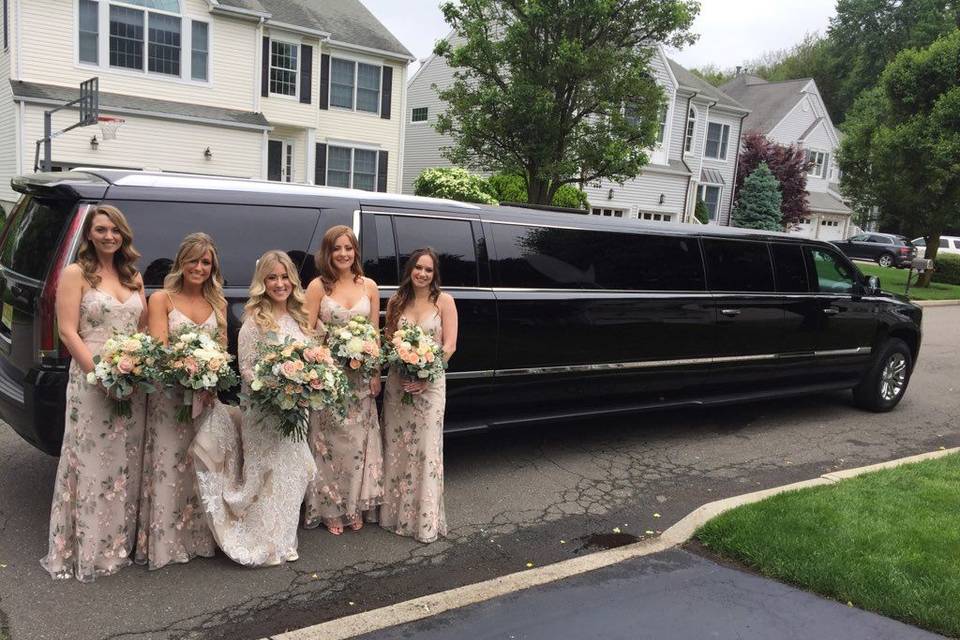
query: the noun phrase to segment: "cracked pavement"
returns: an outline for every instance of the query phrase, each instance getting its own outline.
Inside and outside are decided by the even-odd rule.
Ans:
[[[920,452],[960,445],[960,307],[926,308],[921,357],[904,401],[890,414],[869,414],[853,408],[849,394],[841,393],[712,409],[648,413],[626,418],[593,420],[451,438],[446,443],[446,506],[451,535],[446,539],[426,546],[367,525],[362,531],[335,537],[322,530],[300,530],[300,560],[282,567],[248,570],[235,565],[221,555],[151,572],[136,565],[90,585],[50,580],[37,562],[46,550],[48,514],[56,461],[33,449],[5,427],[0,428],[0,625],[6,617],[13,640],[71,639],[154,640],[206,638],[255,639],[450,588],[562,560],[599,549],[604,541],[593,536],[620,530],[619,542],[656,535],[705,502]]]

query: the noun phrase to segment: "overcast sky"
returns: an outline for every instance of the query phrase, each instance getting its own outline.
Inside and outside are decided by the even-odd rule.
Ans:
[[[700,34],[698,42],[682,51],[670,53],[674,58],[686,67],[697,67],[712,63],[722,68],[729,68],[756,57],[767,51],[786,48],[800,41],[807,32],[824,33],[835,8],[835,0],[701,0],[701,12],[694,25],[694,32]],[[439,10],[440,0],[361,0],[419,60],[428,57],[436,40],[443,38],[450,31]]]

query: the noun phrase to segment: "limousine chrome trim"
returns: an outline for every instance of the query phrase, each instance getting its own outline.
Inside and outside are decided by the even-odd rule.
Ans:
[[[355,237],[359,240],[361,233],[361,224],[360,219],[361,211],[358,209],[353,211],[352,218],[352,229]]]
[[[435,219],[443,219],[470,222],[477,221],[476,214],[471,212],[464,212],[463,216],[447,215],[440,215],[424,214],[401,211],[390,211],[372,210],[364,209],[364,213],[379,215],[386,215],[412,217]]]
[[[447,373],[449,379],[467,379],[491,377],[509,377],[513,376],[624,370],[633,369],[644,369],[711,364],[719,364],[741,362],[757,362],[805,357],[821,357],[855,355],[868,355],[872,352],[872,347],[857,347],[848,349],[826,350],[802,353],[782,354],[760,354],[737,356],[723,356],[630,362],[575,365],[564,365],[497,370],[466,371]]]

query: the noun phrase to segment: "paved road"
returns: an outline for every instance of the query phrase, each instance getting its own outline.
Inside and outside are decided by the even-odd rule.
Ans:
[[[543,565],[664,529],[703,502],[897,457],[960,444],[960,306],[926,309],[924,349],[909,392],[896,412],[877,416],[853,409],[847,393],[716,409],[647,414],[630,419],[595,421],[453,439],[447,443],[447,512],[452,531],[448,540],[424,546],[371,527],[336,538],[320,530],[301,532],[300,561],[281,568],[245,570],[220,557],[150,572],[136,566],[91,585],[50,581],[36,561],[45,553],[47,520],[56,461],[32,449],[8,430],[0,429],[0,607],[8,618],[14,640],[57,639],[255,638],[524,569],[527,563]]]

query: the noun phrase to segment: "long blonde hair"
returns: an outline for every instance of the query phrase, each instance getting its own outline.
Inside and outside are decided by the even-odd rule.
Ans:
[[[205,252],[209,251],[211,256],[211,274],[203,284],[202,289],[203,296],[213,309],[220,334],[226,335],[227,324],[225,311],[227,304],[223,291],[223,280],[218,253],[215,244],[210,236],[202,232],[188,234],[181,242],[171,270],[164,279],[163,288],[169,293],[180,293],[183,288],[183,272],[186,264],[200,259]]]
[[[278,263],[285,268],[293,289],[286,302],[287,311],[306,335],[313,335],[313,330],[308,325],[308,317],[304,307],[306,300],[296,267],[285,252],[277,250],[269,250],[259,258],[249,290],[249,298],[245,306],[244,318],[253,318],[262,331],[278,330],[278,323],[272,312],[272,304],[266,292],[265,280]]]
[[[99,205],[89,211],[81,229],[81,242],[77,253],[76,262],[80,267],[84,278],[91,287],[95,288],[101,283],[101,276],[96,273],[100,266],[96,250],[88,238],[92,228],[94,218],[98,215],[105,215],[117,228],[121,236],[121,246],[113,255],[113,261],[120,283],[126,288],[138,292],[141,286],[137,279],[138,272],[134,264],[141,255],[133,246],[133,233],[123,213],[116,207],[109,205]]]
[[[323,236],[319,252],[314,256],[315,264],[319,273],[319,277],[324,288],[326,295],[330,295],[339,276],[338,271],[333,262],[333,249],[337,239],[345,235],[353,247],[355,256],[351,269],[355,283],[363,283],[363,273],[359,243],[352,229],[344,225],[337,225],[330,228]]]

